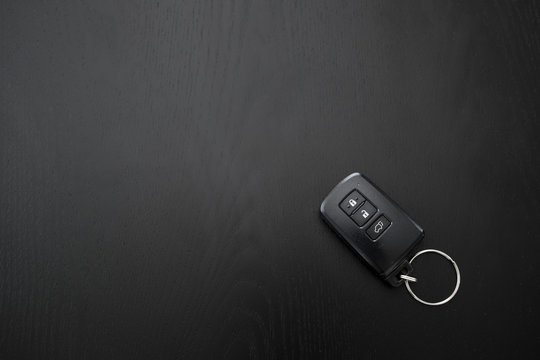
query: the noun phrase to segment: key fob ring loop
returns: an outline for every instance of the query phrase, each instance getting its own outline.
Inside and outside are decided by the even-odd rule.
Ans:
[[[456,274],[456,284],[454,289],[450,296],[443,300],[438,302],[428,302],[419,298],[412,290],[409,284],[409,281],[416,282],[416,279],[406,275],[401,277],[404,281],[408,291],[414,299],[423,304],[431,306],[435,306],[442,305],[450,301],[456,294],[460,286],[461,281],[461,277],[459,269],[456,263],[450,256],[443,252],[438,250],[432,249],[427,249],[419,252],[414,255],[409,262],[411,265],[414,259],[425,253],[435,253],[440,255],[444,257],[451,262],[454,267]]]

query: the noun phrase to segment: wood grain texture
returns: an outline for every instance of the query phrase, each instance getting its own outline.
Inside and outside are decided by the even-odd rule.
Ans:
[[[300,1],[110,1],[1,1],[0,15],[0,359],[243,359],[534,358],[537,353],[540,292],[538,273],[540,198],[540,3],[521,1],[480,2]],[[374,276],[320,220],[317,207],[337,181],[354,171],[364,172],[392,197],[427,231],[422,247],[440,249],[451,254],[461,267],[463,282],[457,297],[445,307],[429,309],[413,301],[403,289],[389,288]],[[428,297],[442,296],[452,284],[452,272],[437,258],[426,257],[416,268],[431,286],[419,290]]]

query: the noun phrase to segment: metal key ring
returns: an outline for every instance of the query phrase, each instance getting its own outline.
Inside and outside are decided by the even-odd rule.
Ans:
[[[450,256],[443,252],[438,250],[432,249],[428,249],[421,251],[414,255],[409,262],[410,264],[419,256],[426,253],[435,253],[440,255],[444,257],[451,262],[455,269],[456,275],[456,285],[454,290],[450,296],[443,300],[438,302],[428,302],[421,299],[413,292],[409,284],[409,280],[410,281],[416,282],[416,279],[405,275],[402,276],[405,282],[406,288],[413,298],[423,304],[432,306],[436,306],[444,304],[451,300],[457,292],[460,286],[461,278],[459,269],[456,263]]]

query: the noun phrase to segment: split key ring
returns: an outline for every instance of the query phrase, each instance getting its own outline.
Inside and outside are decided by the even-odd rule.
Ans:
[[[460,272],[458,267],[456,263],[450,256],[443,252],[438,250],[432,249],[427,249],[422,251],[421,251],[414,255],[409,262],[411,265],[414,259],[423,254],[428,253],[435,253],[440,255],[444,257],[451,262],[454,267],[456,274],[456,284],[454,289],[450,296],[443,300],[438,302],[430,302],[420,299],[412,290],[408,282],[417,282],[417,278],[407,275],[400,275],[400,278],[404,280],[407,289],[413,298],[421,303],[426,305],[435,306],[442,305],[450,301],[456,294],[460,286],[461,280]]]

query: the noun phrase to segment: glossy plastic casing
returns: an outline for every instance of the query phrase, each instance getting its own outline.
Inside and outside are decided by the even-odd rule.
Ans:
[[[407,260],[412,250],[424,237],[424,230],[417,224],[402,210],[400,206],[391,199],[365,176],[358,173],[353,173],[336,185],[322,202],[320,209],[322,217],[325,221],[347,244],[358,255],[381,277],[393,286],[400,286],[404,282],[399,278],[399,274],[405,274],[410,272],[411,268]],[[338,206],[353,190],[357,190],[379,210],[364,226],[360,227]],[[390,226],[374,241],[365,232],[381,214],[387,217],[391,222]]]

